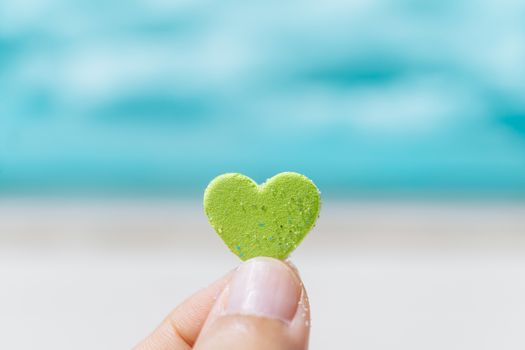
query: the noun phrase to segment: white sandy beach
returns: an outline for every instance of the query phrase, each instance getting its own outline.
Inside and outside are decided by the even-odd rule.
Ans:
[[[525,348],[525,203],[432,202],[369,201],[365,202],[326,202],[316,227],[292,256],[302,275],[309,292],[312,305],[312,349],[409,350],[432,349],[515,350]],[[128,349],[148,333],[178,302],[236,265],[239,260],[225,248],[209,226],[198,203],[161,200],[126,201],[84,201],[5,199],[0,202],[0,340],[0,349]]]

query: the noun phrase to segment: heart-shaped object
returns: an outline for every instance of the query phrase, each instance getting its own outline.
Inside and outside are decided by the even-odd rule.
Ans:
[[[295,249],[315,224],[320,210],[320,192],[312,181],[303,175],[291,172],[285,172],[277,175],[268,180],[262,185],[258,185],[250,178],[238,173],[230,173],[221,175],[212,180],[204,192],[204,209],[210,223],[229,248],[233,252],[243,260],[258,256],[264,256],[284,259]]]

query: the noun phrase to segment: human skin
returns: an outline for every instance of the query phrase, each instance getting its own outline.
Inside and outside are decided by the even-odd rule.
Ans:
[[[274,259],[261,257],[248,260],[207,287],[199,291],[174,309],[154,331],[137,346],[134,350],[187,350],[191,349],[202,350],[258,350],[262,349],[283,350],[307,350],[308,344],[310,321],[310,309],[306,291],[295,267],[289,263]]]

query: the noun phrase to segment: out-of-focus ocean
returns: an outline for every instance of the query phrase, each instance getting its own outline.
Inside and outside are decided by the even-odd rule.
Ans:
[[[0,2],[0,189],[3,193],[93,189],[191,193],[222,172],[239,171],[261,181],[279,171],[294,170],[307,174],[327,193],[380,193],[525,194],[525,2],[516,0],[348,1],[191,1],[9,0]]]

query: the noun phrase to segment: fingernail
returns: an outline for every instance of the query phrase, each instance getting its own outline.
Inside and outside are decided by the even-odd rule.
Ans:
[[[291,321],[296,313],[301,294],[301,286],[298,277],[294,275],[291,269],[282,262],[269,258],[255,258],[243,263],[236,272],[230,284],[229,293],[228,304],[225,311],[228,314],[246,314],[260,316],[287,321]]]

